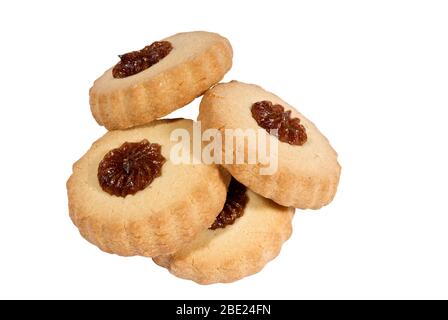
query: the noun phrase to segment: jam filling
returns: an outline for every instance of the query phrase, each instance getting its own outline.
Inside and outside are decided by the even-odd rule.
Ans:
[[[270,101],[260,101],[253,104],[251,108],[252,117],[256,120],[257,124],[271,134],[275,135],[282,142],[300,146],[307,142],[307,135],[305,127],[301,124],[299,118],[291,118],[291,111],[285,111],[283,106],[276,104],[275,105]]]
[[[170,53],[173,48],[170,42],[166,41],[159,41],[151,44],[138,51],[130,52],[119,56],[121,61],[116,64],[112,70],[112,74],[114,78],[125,78],[136,74],[149,68],[164,58]]]
[[[146,188],[156,178],[160,176],[162,167],[166,160],[161,153],[161,146],[155,143],[151,143],[145,139],[140,142],[133,143],[129,142],[123,143],[120,147],[111,150],[107,153],[99,164],[97,176],[100,185],[103,190],[111,195],[123,197],[134,194]]]
[[[214,230],[220,228],[224,228],[228,225],[232,225],[236,220],[244,214],[244,209],[248,201],[248,197],[246,194],[246,187],[240,183],[236,180],[232,178],[228,188],[227,197],[224,207],[220,213],[217,217],[215,221],[209,229]]]

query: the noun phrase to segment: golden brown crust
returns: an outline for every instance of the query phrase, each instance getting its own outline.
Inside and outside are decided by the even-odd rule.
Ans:
[[[157,264],[168,269],[173,274],[181,278],[192,280],[200,284],[226,283],[235,281],[258,272],[270,261],[278,255],[284,242],[289,238],[292,232],[292,220],[294,209],[283,207],[248,190],[249,199],[243,216],[237,219],[234,224],[223,229],[205,230],[196,237],[194,241],[190,243],[177,252],[173,254],[152,258]]]
[[[150,122],[155,119],[162,117],[177,109],[186,105],[222,79],[226,72],[231,68],[233,55],[231,45],[227,39],[216,34],[207,32],[189,32],[177,34],[164,40],[170,41],[173,46],[173,50],[168,56],[152,67],[133,76],[121,79],[115,79],[112,75],[112,68],[108,70],[99,78],[95,82],[90,91],[90,104],[92,113],[97,122],[110,130],[117,129],[124,129]]]
[[[201,102],[199,118],[201,122],[203,131],[212,128],[220,129],[224,138],[224,129],[259,129],[258,125],[251,115],[250,109],[253,103],[264,100],[268,100],[282,105],[288,110],[292,110],[292,116],[300,118],[307,131],[308,141],[302,146],[294,146],[278,141],[278,169],[273,175],[260,175],[261,163],[227,164],[223,165],[237,180],[259,194],[282,205],[305,209],[317,209],[331,202],[335,195],[339,180],[341,168],[337,160],[337,154],[331,146],[325,136],[321,134],[315,125],[291,106],[273,94],[266,91],[259,86],[233,81],[229,83],[216,85],[205,94]],[[256,153],[258,149],[254,150],[248,150],[249,146],[245,144],[244,149],[246,153],[250,151]],[[278,139],[265,132],[267,139]],[[223,157],[225,157],[225,143],[223,143]]]
[[[211,224],[222,208],[226,197],[226,187],[228,180],[216,166],[200,164],[173,164],[169,157],[172,144],[169,134],[174,128],[183,128],[191,132],[193,122],[189,120],[159,120],[145,126],[122,131],[110,131],[92,145],[91,149],[73,166],[73,173],[67,183],[70,217],[84,238],[104,251],[124,256],[142,255],[151,257],[174,252]],[[105,153],[126,141],[137,142],[145,138],[162,146],[162,154],[167,160],[162,169],[162,175],[154,180],[146,189],[124,198],[110,195],[101,189],[96,176],[98,165]]]

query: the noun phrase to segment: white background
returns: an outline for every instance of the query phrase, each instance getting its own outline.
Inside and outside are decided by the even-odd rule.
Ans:
[[[276,1],[84,1],[20,1],[0,2],[0,94],[1,100],[0,216],[0,298],[255,298],[448,298],[448,191],[447,187],[448,91],[448,3],[441,1]],[[258,274],[232,284],[204,286],[176,278],[144,257],[124,258],[104,253],[82,239],[68,217],[65,183],[71,172],[71,166],[105,130],[97,125],[91,116],[88,103],[88,90],[94,80],[117,61],[117,55],[140,47],[180,31],[204,30],[217,32],[229,38],[234,48],[234,66],[225,79],[256,83],[276,93],[314,121],[338,152],[343,169],[338,193],[333,203],[319,212],[297,210],[292,238],[285,244],[279,257]],[[197,101],[173,115],[197,118]]]

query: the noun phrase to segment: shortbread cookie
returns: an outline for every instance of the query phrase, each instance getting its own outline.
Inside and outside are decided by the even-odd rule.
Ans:
[[[120,56],[121,61],[107,71],[95,81],[93,86],[90,90],[90,104],[92,113],[97,122],[110,130],[115,129],[123,129],[148,123],[153,120],[166,115],[179,108],[184,106],[200,95],[213,85],[221,80],[232,64],[232,49],[228,40],[215,33],[203,32],[190,32],[177,34],[161,41],[157,41],[141,50],[128,53]]]
[[[258,272],[270,261],[278,255],[283,244],[290,236],[292,232],[291,222],[295,209],[283,207],[248,190],[235,180],[230,183],[226,204],[223,210],[209,229],[203,231],[194,240],[179,251],[173,254],[157,257],[153,259],[157,264],[168,269],[173,274],[182,278],[192,280],[201,284],[226,283],[235,281]]]
[[[201,164],[174,164],[170,158],[170,151],[177,142],[170,142],[170,134],[175,129],[186,129],[191,137],[193,120],[178,120],[157,120],[148,125],[126,130],[109,132],[93,144],[89,151],[73,165],[73,173],[67,183],[70,217],[84,237],[104,251],[124,256],[140,255],[151,257],[174,252],[212,224],[226,200],[227,186],[229,179],[223,176],[217,166]]]
[[[226,143],[222,143],[223,162],[226,157],[226,150],[232,161],[224,163],[224,167],[237,179],[253,191],[282,205],[306,209],[317,209],[331,202],[336,192],[341,169],[337,159],[337,154],[326,139],[319,131],[316,126],[290,105],[275,95],[264,90],[259,86],[233,81],[226,84],[219,84],[206,93],[201,101],[199,119],[203,130],[217,128],[225,141],[226,129],[250,129],[258,135],[258,141],[264,134],[267,144],[249,143],[248,135],[245,140],[236,140],[233,150],[226,147]],[[269,152],[273,151],[278,143],[278,156],[272,159],[278,159],[276,170],[265,170],[263,175],[262,168],[276,168],[272,160],[267,164],[260,161],[260,155],[267,150],[260,150],[260,145],[265,146]],[[234,150],[244,151],[244,160],[237,164]],[[255,155],[255,160],[250,161],[249,154]]]

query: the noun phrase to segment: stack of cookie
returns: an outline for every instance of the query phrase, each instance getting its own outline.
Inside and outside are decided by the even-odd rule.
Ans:
[[[84,238],[104,251],[124,256],[139,255],[149,257],[175,275],[204,284],[235,281],[260,271],[264,265],[278,255],[282,245],[291,236],[294,208],[317,209],[329,203],[336,193],[340,172],[337,155],[327,140],[310,121],[283,100],[257,86],[234,81],[224,84],[217,84],[232,66],[232,49],[228,40],[215,33],[203,32],[179,33],[140,50],[121,55],[118,63],[96,80],[90,91],[90,104],[92,113],[97,122],[111,130],[94,143],[84,156],[73,165],[73,173],[67,183],[70,217]],[[187,133],[187,146],[194,145],[195,122],[187,119],[158,119],[187,104],[202,94],[199,117],[202,133],[224,138],[212,152],[213,163],[206,161],[189,147],[182,150],[185,161],[173,158],[180,144],[173,139],[173,132]],[[276,166],[266,174],[261,171],[271,165],[255,157],[255,161],[248,161],[251,154],[259,155],[267,145]],[[239,139],[229,138],[228,131],[257,132],[256,143],[250,143],[248,136]],[[243,161],[236,161],[239,150],[243,156]],[[236,144],[228,149],[230,139]]]

